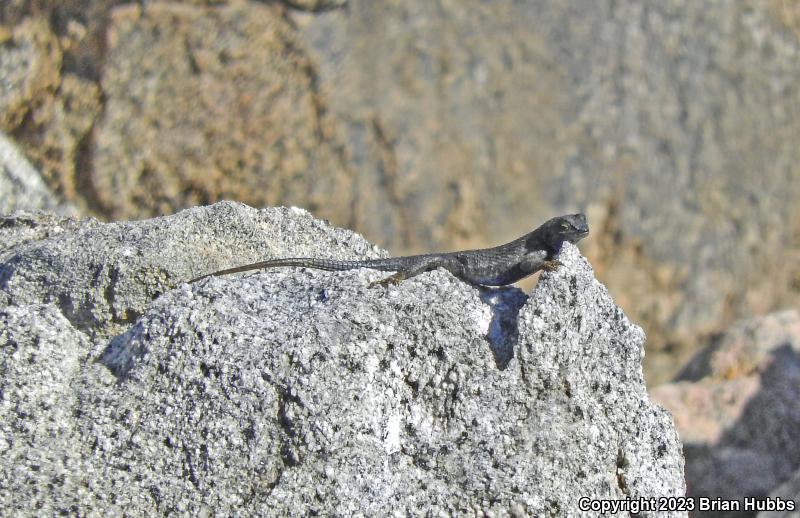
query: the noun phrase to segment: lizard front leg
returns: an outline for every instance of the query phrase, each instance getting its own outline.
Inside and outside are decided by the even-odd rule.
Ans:
[[[547,252],[543,250],[535,250],[526,254],[518,264],[520,271],[527,275],[529,275],[543,269],[550,271],[549,268],[557,267],[560,263],[556,264],[552,264],[554,261],[547,260]]]
[[[563,265],[564,264],[557,260],[547,260],[543,262],[542,267],[545,271],[550,272],[555,271],[558,267]]]

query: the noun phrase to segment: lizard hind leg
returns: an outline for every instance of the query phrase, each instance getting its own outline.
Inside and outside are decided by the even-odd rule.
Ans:
[[[404,279],[400,271],[390,276],[369,283],[368,287],[371,288],[378,286],[387,287],[390,285],[396,285]]]
[[[441,267],[446,269],[455,275],[459,276],[463,269],[463,265],[456,260],[451,260],[448,258],[440,256],[431,256],[421,258],[417,261],[406,268],[399,270],[394,274],[385,278],[370,283],[368,287],[396,285],[402,281],[418,275],[425,272]]]

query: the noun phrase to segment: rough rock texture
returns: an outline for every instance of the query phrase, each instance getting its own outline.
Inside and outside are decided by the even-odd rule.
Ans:
[[[18,305],[39,302],[55,302],[77,329],[104,337],[116,334],[136,320],[152,300],[182,281],[231,264],[246,263],[290,249],[299,254],[311,252],[311,245],[321,251],[352,246],[356,256],[363,256],[370,248],[363,242],[347,245],[356,240],[344,231],[322,231],[329,228],[303,211],[281,210],[274,209],[263,213],[245,209],[239,204],[221,203],[210,210],[198,209],[182,212],[170,218],[106,224],[102,225],[91,219],[82,221],[74,229],[55,238],[29,242],[8,254],[0,276],[1,296],[6,297],[8,303]],[[20,226],[27,233],[33,224],[25,218],[8,217],[5,222],[8,227]],[[274,229],[264,236],[264,227]]]
[[[775,499],[780,498],[784,500],[791,500],[796,503],[794,511],[765,511],[758,514],[758,518],[800,518],[800,470],[795,472],[794,476],[772,492],[770,497]]]
[[[66,1],[37,7],[7,4],[0,8],[0,22],[13,24],[13,31],[9,30],[5,42],[0,25],[0,75],[5,79],[0,86],[0,129],[13,135],[25,152],[35,163],[52,190],[67,200],[85,209],[92,196],[92,189],[84,172],[90,163],[89,147],[90,135],[95,120],[101,109],[99,87],[92,78],[102,54],[98,54],[97,23],[105,17],[102,13],[104,2]],[[51,11],[49,24],[42,16],[25,16],[41,10]],[[94,24],[87,29],[85,18],[95,15]],[[94,62],[94,67],[85,65]]]
[[[101,110],[99,89],[95,83],[81,78],[73,74],[65,74],[62,78],[57,96],[47,97],[31,114],[15,132],[16,139],[24,143],[25,151],[37,165],[53,190],[65,199],[81,207],[85,214],[87,205],[86,198],[91,198],[93,190],[86,172],[90,166],[89,143],[94,123]]]
[[[48,304],[0,306],[0,443],[0,506],[6,515],[30,516],[53,515],[58,510],[73,514],[77,511],[72,502],[81,501],[92,490],[80,486],[83,481],[91,482],[94,464],[91,459],[92,446],[79,431],[82,392],[79,388],[81,378],[89,371],[104,375],[102,371],[92,366],[92,360],[103,348],[93,347],[86,335],[75,329],[56,306]]]
[[[239,204],[223,203],[137,223],[88,224],[39,241],[26,241],[2,257],[0,287],[7,302],[0,308],[0,507],[18,514],[247,515],[452,515],[467,514],[579,516],[578,497],[613,498],[683,495],[682,451],[668,413],[647,399],[641,367],[645,335],[617,308],[575,247],[565,244],[560,270],[545,275],[528,298],[516,289],[480,290],[437,270],[388,289],[369,289],[366,284],[384,273],[367,270],[336,272],[290,269],[213,279],[190,285],[178,281],[222,265],[253,260],[256,256],[322,254],[340,257],[377,256],[377,251],[356,234],[331,228],[297,209],[254,210]],[[511,361],[499,362],[498,349],[514,346]],[[77,318],[77,300],[84,304],[86,318]],[[120,311],[138,315],[119,323]]]
[[[0,214],[8,214],[18,210],[46,210],[55,212],[63,215],[72,214],[76,212],[72,206],[59,200],[42,180],[37,170],[33,168],[25,157],[10,139],[0,132]],[[4,243],[0,247],[5,247]]]
[[[23,249],[23,244],[41,241],[54,236],[99,224],[95,219],[79,220],[73,217],[66,217],[40,212],[17,211],[10,215],[0,216],[0,260],[4,261],[17,254]]]
[[[653,398],[672,412],[682,440],[686,457],[686,476],[689,495],[731,498],[746,496],[765,497],[775,490],[785,499],[793,489],[778,490],[778,486],[789,479],[800,467],[800,315],[795,309],[742,322],[734,326],[703,351],[684,370],[676,382],[652,389]],[[746,516],[740,513],[719,513],[712,516]]]
[[[800,214],[794,200],[800,198],[800,149],[795,142],[800,130],[800,9],[796,2],[740,0],[721,2],[606,0],[589,3],[579,0],[509,2],[401,0],[353,0],[337,10],[340,0],[124,2],[117,0],[7,0],[0,7],[0,69],[8,70],[9,125],[5,129],[18,139],[54,190],[96,216],[129,218],[169,212],[184,206],[232,197],[257,205],[284,203],[303,205],[398,252],[461,248],[514,238],[552,214],[584,207],[590,214],[596,238],[584,249],[622,306],[649,330],[649,378],[652,383],[669,380],[704,335],[720,331],[740,317],[800,302]],[[31,63],[51,64],[48,71]]]
[[[57,41],[43,20],[26,19],[12,28],[0,27],[0,98],[0,130],[7,130],[20,124],[31,108],[55,89],[58,83],[62,54]]]
[[[129,5],[114,9],[109,26],[108,51],[100,85],[107,100],[93,140],[92,184],[103,213],[114,218],[170,213],[181,207],[222,199],[235,199],[258,206],[284,201],[302,204],[323,216],[347,219],[351,207],[352,185],[338,148],[332,144],[331,128],[316,87],[316,72],[278,7],[252,3],[211,8],[157,3],[144,7]]]
[[[698,334],[721,330],[738,317],[800,301],[800,154],[796,136],[800,134],[800,15],[795,4],[777,1],[694,2],[683,0],[645,2],[640,0],[488,2],[429,2],[425,0],[352,0],[346,9],[315,16],[294,15],[319,64],[321,85],[330,87],[330,109],[342,122],[361,186],[371,195],[361,197],[355,227],[384,246],[421,249],[458,247],[515,237],[537,220],[581,206],[589,211],[595,238],[585,248],[599,274],[634,320],[645,322],[650,340],[650,382],[666,381],[690,355]]]

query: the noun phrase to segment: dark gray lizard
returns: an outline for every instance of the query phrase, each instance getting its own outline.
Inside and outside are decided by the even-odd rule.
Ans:
[[[311,268],[330,271],[338,271],[365,268],[396,272],[395,274],[370,284],[370,286],[396,284],[403,280],[437,268],[443,268],[462,280],[475,284],[487,286],[501,286],[511,284],[540,270],[552,270],[562,264],[554,259],[564,242],[576,243],[588,234],[589,230],[585,215],[574,214],[552,218],[531,232],[508,243],[491,248],[363,260],[341,260],[318,258],[277,258],[214,272],[188,281],[193,282],[206,278],[257,269],[288,266]]]

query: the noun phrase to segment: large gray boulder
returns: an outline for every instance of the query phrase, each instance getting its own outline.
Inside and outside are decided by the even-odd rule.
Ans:
[[[439,270],[387,289],[367,287],[384,273],[368,270],[338,272],[286,269],[215,278],[188,285],[183,280],[212,269],[274,255],[379,256],[380,252],[354,233],[332,228],[298,209],[252,209],[239,204],[222,203],[152,220],[105,224],[93,222],[38,240],[28,239],[2,256],[0,283],[4,304],[0,309],[0,507],[21,515],[68,513],[142,516],[158,514],[296,516],[308,515],[396,515],[594,516],[589,500],[680,496],[684,494],[682,449],[668,413],[648,400],[642,374],[644,332],[626,319],[575,247],[565,244],[558,271],[544,274],[530,295],[513,288],[489,290],[468,285]],[[686,513],[646,513],[642,516],[682,516]]]
[[[584,249],[626,312],[649,329],[648,380],[653,384],[670,380],[704,336],[726,329],[735,319],[800,302],[796,281],[800,273],[800,261],[785,261],[786,254],[797,254],[796,225],[800,192],[800,66],[800,20],[795,3],[739,0],[720,2],[621,0],[533,0],[513,2],[398,0],[351,0],[346,8],[315,16],[292,12],[317,66],[330,111],[339,121],[363,195],[357,196],[354,227],[386,246],[425,249],[433,246],[458,247],[499,234],[509,238],[524,231],[527,222],[580,203],[587,208],[597,233]]]
[[[628,314],[649,330],[648,377],[652,385],[670,380],[704,337],[722,331],[738,318],[800,302],[800,261],[785,261],[786,254],[796,254],[800,190],[800,66],[800,20],[795,2],[738,0],[705,3],[689,0],[530,0],[513,2],[401,0],[349,0],[344,0],[222,1],[14,0],[0,3],[0,128],[15,137],[54,190],[89,214],[118,219],[139,219],[232,197],[255,206],[298,204],[398,251],[461,248],[517,236],[533,221],[578,205],[591,214],[596,238],[582,248]]]

